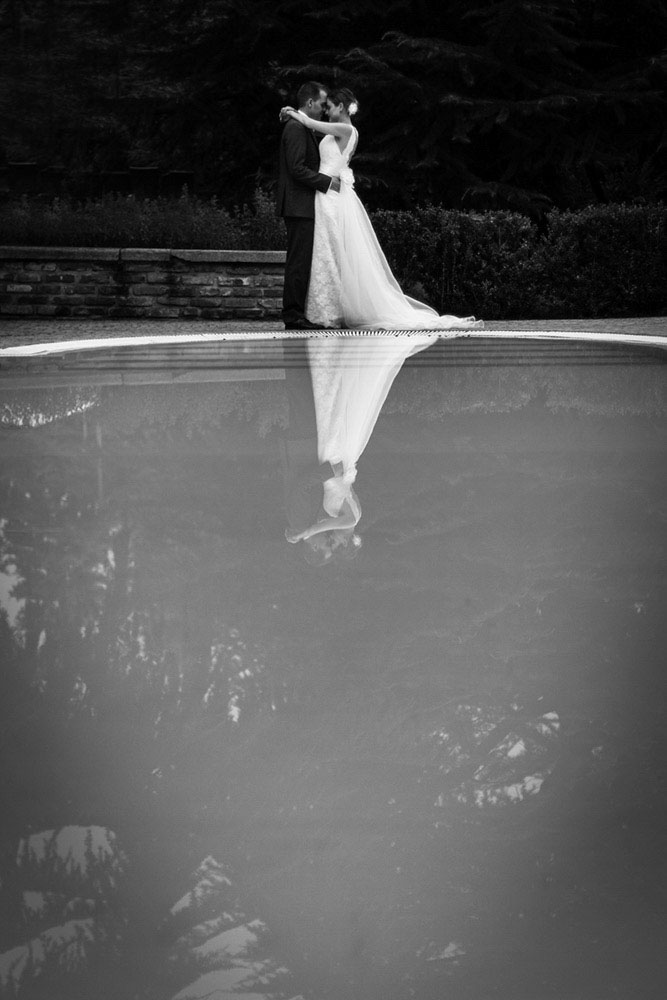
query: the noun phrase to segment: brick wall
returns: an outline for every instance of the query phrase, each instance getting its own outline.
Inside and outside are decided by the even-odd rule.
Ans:
[[[4,317],[103,317],[228,319],[233,318],[269,318],[280,315],[285,254],[280,251],[227,251],[148,249],[0,247],[0,314]]]

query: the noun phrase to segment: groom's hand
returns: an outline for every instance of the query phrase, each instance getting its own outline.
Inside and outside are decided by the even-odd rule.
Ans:
[[[332,177],[330,187],[334,192],[340,192],[341,183],[339,177]]]

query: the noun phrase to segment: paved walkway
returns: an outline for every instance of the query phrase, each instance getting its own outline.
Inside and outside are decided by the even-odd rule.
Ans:
[[[259,337],[266,332],[276,333],[282,331],[282,324],[275,320],[248,321],[242,320],[216,321],[188,320],[98,320],[83,318],[79,319],[53,319],[35,320],[7,319],[0,326],[0,348],[81,339],[138,336],[216,334],[235,331],[255,333]],[[486,323],[487,330],[536,331],[571,331],[607,334],[627,334],[635,336],[655,336],[667,338],[667,316],[584,320],[545,320],[491,321]]]

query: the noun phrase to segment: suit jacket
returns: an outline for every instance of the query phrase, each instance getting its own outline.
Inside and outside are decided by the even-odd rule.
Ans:
[[[277,195],[277,209],[280,216],[314,218],[315,191],[327,192],[331,182],[331,177],[318,171],[319,165],[319,145],[313,131],[291,118],[285,125],[281,138]]]

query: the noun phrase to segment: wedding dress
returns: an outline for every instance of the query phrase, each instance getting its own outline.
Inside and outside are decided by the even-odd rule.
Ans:
[[[340,327],[397,330],[423,329],[452,330],[484,325],[471,317],[462,318],[451,315],[439,315],[435,310],[403,293],[390,268],[365,210],[354,189],[354,176],[349,163],[358,141],[358,131],[354,127],[342,152],[334,135],[325,135],[320,144],[320,172],[341,179],[340,191],[316,192],[314,242],[306,314],[311,322],[334,328]]]

